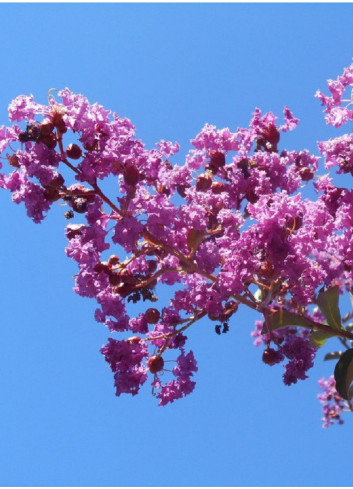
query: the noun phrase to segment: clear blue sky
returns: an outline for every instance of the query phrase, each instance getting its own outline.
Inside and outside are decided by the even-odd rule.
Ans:
[[[261,363],[261,350],[253,347],[250,336],[255,316],[244,309],[234,316],[229,334],[218,337],[206,320],[193,329],[189,342],[198,360],[197,388],[192,395],[165,408],[159,408],[147,385],[137,397],[114,397],[112,375],[99,350],[109,333],[94,321],[95,302],[75,295],[72,290],[75,264],[66,258],[63,209],[57,206],[44,223],[36,226],[27,218],[23,207],[11,204],[9,192],[0,192],[2,233],[0,263],[1,270],[0,441],[0,485],[17,486],[201,486],[269,486],[351,486],[351,439],[353,416],[347,416],[345,426],[322,430],[317,379],[330,373],[332,366],[319,361],[307,380],[289,388],[282,384],[283,366],[269,367]],[[302,121],[297,130],[281,140],[283,147],[316,151],[315,141],[337,134],[324,126],[320,103],[313,97],[317,88],[325,89],[326,79],[339,74],[353,60],[352,4],[0,4],[1,62],[0,123],[7,123],[7,105],[17,94],[32,94],[45,104],[48,88],[70,88],[134,121],[138,136],[150,147],[161,138],[182,143],[182,156],[189,149],[189,142],[206,122],[233,129],[247,124],[255,107],[280,113],[286,103]]]

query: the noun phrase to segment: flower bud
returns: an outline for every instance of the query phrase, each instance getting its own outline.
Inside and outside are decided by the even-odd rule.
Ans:
[[[131,163],[127,163],[124,168],[124,170],[123,174],[125,183],[133,186],[137,184],[140,178],[140,175],[138,170],[135,165]]]
[[[70,240],[75,238],[76,236],[81,235],[83,226],[85,225],[74,224],[70,224],[67,226],[66,235],[69,240]]]
[[[53,132],[54,128],[54,124],[50,121],[46,119],[39,125],[40,131],[41,136],[48,136]]]
[[[211,187],[212,192],[217,195],[218,194],[219,194],[226,190],[226,185],[222,182],[214,182]]]
[[[147,263],[149,272],[152,273],[156,271],[158,264],[159,263],[155,260],[147,260],[146,263]]]
[[[52,122],[59,132],[64,133],[67,131],[66,125],[63,119],[63,115],[62,114],[58,112],[54,112],[52,119]]]
[[[212,184],[212,178],[210,174],[208,173],[204,173],[200,175],[199,176],[196,181],[196,190],[199,191],[204,191],[210,188]]]
[[[145,314],[145,318],[148,324],[155,324],[159,321],[160,317],[160,312],[155,308],[150,308],[146,310]]]
[[[177,185],[176,189],[178,193],[181,197],[185,198],[186,194],[186,190],[190,187],[188,185],[184,185],[178,184],[180,185]]]
[[[49,185],[52,187],[58,188],[62,186],[63,185],[65,181],[61,174],[59,174],[52,180],[51,181]]]
[[[141,341],[141,337],[137,336],[134,336],[130,337],[126,340],[128,343],[137,344]]]
[[[278,130],[274,124],[271,124],[263,130],[261,135],[262,135],[265,140],[269,142],[273,145],[277,145],[280,139],[280,134]]]
[[[279,351],[277,351],[271,348],[267,348],[263,353],[262,359],[264,363],[269,365],[272,366],[282,361],[283,359],[283,354]]]
[[[82,149],[76,144],[71,144],[67,146],[66,151],[67,156],[72,159],[79,159],[82,155]]]
[[[112,266],[115,266],[119,264],[120,262],[120,260],[118,256],[116,255],[111,255],[108,260],[108,264]]]
[[[310,168],[306,167],[302,167],[299,171],[299,174],[302,180],[305,181],[310,181],[312,178],[313,180],[314,172]]]
[[[218,168],[225,166],[226,162],[224,153],[217,151],[215,151],[210,154],[210,164],[209,162],[210,168],[211,170],[215,169],[217,173]]]
[[[122,297],[126,297],[135,290],[135,286],[127,283],[121,283],[113,290]]]
[[[85,142],[83,145],[84,149],[88,151],[94,151],[97,147],[97,141],[95,140],[92,142]]]
[[[51,202],[53,202],[59,200],[60,196],[60,194],[59,190],[55,187],[49,185],[45,187],[44,194],[45,199]]]
[[[7,155],[7,158],[10,165],[11,166],[16,168],[20,168],[20,165],[18,156],[16,154],[10,155],[12,156]]]
[[[164,361],[162,357],[157,355],[152,355],[148,361],[148,367],[151,373],[155,374],[156,373],[162,370],[164,366]]]
[[[109,273],[111,272],[109,266],[104,262],[99,262],[94,266],[94,270],[96,273],[100,273],[103,272],[107,274],[111,274]]]
[[[52,133],[48,135],[41,135],[39,139],[40,142],[44,144],[50,149],[54,149],[57,143],[57,141],[55,136],[56,135]]]
[[[253,188],[251,188],[246,191],[245,198],[252,204],[256,203],[259,199],[259,197],[255,192]]]

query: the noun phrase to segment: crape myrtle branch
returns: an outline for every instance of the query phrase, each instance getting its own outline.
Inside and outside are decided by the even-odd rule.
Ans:
[[[217,280],[217,276],[213,274],[209,274],[205,273],[191,260],[196,251],[195,246],[189,256],[185,256],[181,253],[156,238],[145,228],[144,236],[148,243],[159,247],[178,258],[180,265],[178,269],[168,271],[178,271],[180,273],[195,273],[205,278],[214,284]],[[257,303],[254,299],[251,301],[247,300],[244,296],[233,294],[232,297],[237,301],[224,315],[229,316],[237,310],[238,304],[243,304],[259,312],[270,314],[275,311],[261,303]],[[321,331],[330,335],[349,339],[353,341],[353,333],[346,330],[333,331],[330,326],[314,321],[309,317],[304,317],[308,324],[303,326],[313,330]],[[93,186],[95,193],[118,214],[122,215],[125,213],[116,207],[106,195],[102,191],[96,182]],[[194,316],[186,326],[174,332],[154,338],[155,339],[167,339],[185,330],[194,323],[206,315],[205,311]],[[136,289],[147,286],[154,281],[160,276],[167,272],[169,269],[161,269],[146,281],[136,285]],[[79,173],[76,167],[70,164],[64,156],[61,160],[74,171]],[[59,133],[58,138],[59,146],[62,154],[64,154],[61,135]],[[252,281],[263,288],[269,289],[272,287],[260,283],[255,279]],[[218,233],[220,229],[209,231],[208,234]],[[351,317],[351,313],[347,313],[347,317]],[[179,324],[189,320],[181,320]],[[131,261],[136,257],[133,255]],[[282,308],[281,312],[286,312]],[[203,242],[199,240],[198,244]]]
[[[332,337],[338,337],[345,350],[324,358],[338,360],[334,378],[319,380],[324,393],[318,396],[324,407],[324,427],[341,420],[340,413],[352,407],[350,387],[353,356],[353,334],[351,325],[343,326],[352,317],[349,311],[342,320],[338,303],[339,295],[352,290],[353,250],[353,195],[351,190],[335,186],[330,176],[315,177],[319,158],[306,151],[279,150],[281,133],[294,129],[299,122],[285,106],[284,123],[278,127],[275,115],[256,109],[248,127],[232,131],[207,124],[192,142],[193,148],[180,165],[169,162],[179,152],[179,144],[162,140],[150,151],[135,136],[135,127],[129,122],[65,88],[58,93],[61,103],[49,92],[47,106],[37,104],[32,96],[19,96],[8,107],[13,126],[0,128],[0,152],[6,156],[11,172],[0,174],[0,186],[10,191],[14,202],[25,204],[29,217],[40,223],[54,202],[63,201],[70,209],[64,213],[67,220],[82,215],[87,223],[66,225],[67,255],[77,262],[79,270],[75,277],[75,292],[85,297],[95,298],[98,304],[94,317],[113,333],[131,334],[126,339],[111,339],[100,349],[113,372],[116,394],[129,393],[135,396],[151,374],[153,391],[162,406],[191,393],[195,386],[193,378],[197,368],[193,352],[186,353],[186,330],[206,316],[218,335],[228,332],[231,318],[242,304],[263,315],[252,334],[256,345],[264,344],[263,361],[267,366],[285,362],[283,380],[287,386],[305,379],[319,348]],[[316,95],[325,107],[327,123],[337,127],[353,118],[350,98],[341,98],[353,85],[353,70],[351,66],[335,81],[329,80],[330,97],[318,91]],[[317,144],[327,169],[337,166],[339,173],[353,173],[351,152],[352,136],[348,135]],[[98,182],[110,176],[118,179],[118,196],[110,199]],[[174,285],[177,289],[169,303],[160,305],[156,286]],[[315,178],[316,200],[304,199],[299,190]],[[60,162],[72,171],[77,183],[67,184],[59,169]],[[125,306],[132,302],[135,317],[130,317]],[[174,361],[172,372],[164,367],[164,361]],[[105,259],[108,249],[115,253]],[[146,308],[146,302],[156,306]]]

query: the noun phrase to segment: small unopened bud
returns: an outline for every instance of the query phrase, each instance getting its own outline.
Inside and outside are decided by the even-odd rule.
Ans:
[[[12,155],[7,157],[9,163],[12,167],[19,168],[20,166],[19,159],[17,155],[15,154]]]
[[[83,145],[84,149],[88,151],[92,151],[96,149],[97,143],[97,141],[95,140],[92,142],[85,142]]]
[[[210,156],[210,163],[209,163],[211,171],[216,170],[217,173],[217,170],[219,168],[225,166],[226,162],[224,153],[217,151],[213,152],[212,152]]]
[[[187,187],[188,189],[189,187],[190,186],[183,185],[179,184],[181,185],[177,185],[176,189],[178,193],[181,197],[185,198],[186,194]]]
[[[52,133],[48,135],[41,135],[38,141],[44,144],[50,149],[54,149],[57,143],[57,141],[55,136],[56,135]]]
[[[280,139],[280,134],[278,130],[274,124],[270,124],[269,126],[265,128],[262,132],[262,135],[265,140],[269,142],[273,145],[277,145]]]
[[[61,113],[57,112],[56,111],[53,115],[52,122],[59,132],[64,133],[67,131],[66,125],[64,119],[63,121],[63,116]]]
[[[302,180],[304,181],[308,181],[312,179],[313,179],[314,173],[311,169],[307,167],[304,167],[300,169],[299,174]]]
[[[199,191],[204,191],[210,188],[212,184],[212,178],[210,174],[206,173],[200,175],[199,176],[196,181],[196,190]]]
[[[82,225],[74,224],[70,224],[67,226],[66,235],[69,240],[76,238],[75,237],[82,234],[82,227],[85,227]]]
[[[148,361],[148,367],[151,373],[155,374],[156,373],[162,370],[164,366],[164,361],[162,357],[157,355],[152,355]]]
[[[116,273],[110,273],[109,276],[109,282],[112,286],[116,286],[120,284],[121,282],[120,276]]]
[[[94,266],[94,270],[96,273],[100,273],[102,272],[108,274],[110,274],[110,269],[106,262],[99,262]]]
[[[67,146],[66,151],[67,156],[72,159],[79,159],[82,155],[82,149],[76,144],[71,144]]]
[[[41,136],[48,136],[52,133],[54,129],[54,125],[51,121],[47,120],[44,120],[43,123],[41,123],[39,127],[40,129]]]
[[[134,291],[135,289],[134,285],[133,285],[126,283],[121,283],[113,290],[122,297],[126,297]]]
[[[254,189],[251,188],[247,190],[245,194],[245,198],[252,204],[256,203],[259,199],[259,196],[255,193]]]
[[[222,182],[214,182],[211,187],[212,192],[215,194],[219,194],[226,190],[226,185]]]
[[[108,264],[112,266],[115,266],[119,264],[120,262],[120,260],[118,256],[116,255],[111,255],[108,260]]]
[[[58,188],[62,186],[63,185],[65,181],[61,174],[58,174],[50,183],[49,185],[52,187]]]
[[[138,170],[135,165],[131,163],[127,163],[124,168],[124,170],[123,174],[125,183],[132,186],[137,184],[140,178],[140,175]]]
[[[146,310],[145,314],[145,318],[148,324],[155,324],[159,321],[160,317],[160,312],[155,308],[150,308]]]
[[[130,337],[126,340],[128,343],[137,344],[141,341],[141,338],[138,336],[134,336]]]
[[[58,189],[54,187],[50,186],[47,186],[44,191],[44,195],[45,199],[51,202],[53,202],[59,200],[60,196],[60,193]]]
[[[156,260],[147,260],[148,269],[150,273],[152,273],[156,271],[158,263]]]
[[[269,365],[272,366],[282,361],[283,359],[283,354],[279,351],[277,351],[271,348],[267,348],[263,353],[262,359],[264,363]]]

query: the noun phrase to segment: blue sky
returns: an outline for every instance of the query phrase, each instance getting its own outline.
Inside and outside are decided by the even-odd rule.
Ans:
[[[214,325],[203,321],[190,333],[190,344],[199,363],[195,393],[165,408],[159,408],[147,385],[139,396],[115,398],[111,373],[98,350],[108,337],[108,331],[93,321],[94,301],[78,297],[72,291],[75,266],[64,254],[65,245],[63,208],[57,206],[42,225],[35,225],[27,218],[23,207],[12,204],[9,193],[0,192],[2,233],[0,263],[1,268],[0,443],[0,484],[6,486],[267,486],[351,486],[349,443],[353,417],[348,415],[344,426],[322,430],[317,379],[331,373],[332,365],[318,360],[308,380],[288,388],[282,384],[282,365],[271,368],[261,363],[261,350],[253,347],[250,335],[256,315],[241,309],[233,319],[229,334],[218,337],[214,332]],[[183,156],[190,147],[189,142],[207,122],[232,129],[247,124],[255,106],[280,114],[287,103],[302,123],[281,141],[284,148],[316,150],[316,142],[339,133],[325,126],[319,102],[313,97],[317,88],[325,89],[327,78],[335,78],[353,58],[352,4],[0,4],[1,79],[0,102],[0,124],[7,123],[7,105],[16,95],[33,93],[39,102],[45,103],[48,89],[68,87],[134,121],[138,135],[150,148],[161,139],[181,142]]]

